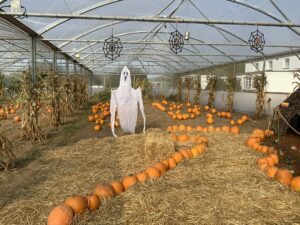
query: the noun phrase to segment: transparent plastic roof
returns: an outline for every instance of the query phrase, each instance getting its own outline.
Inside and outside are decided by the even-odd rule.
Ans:
[[[43,17],[31,17],[29,13],[38,13],[45,16],[50,14],[104,16],[121,16],[131,18],[137,17],[158,18],[181,18],[189,20],[207,20],[253,22],[258,25],[258,29],[264,34],[266,43],[263,52],[265,56],[286,52],[299,52],[300,46],[300,27],[275,26],[281,23],[289,23],[300,24],[300,16],[299,12],[300,0],[195,0],[97,0],[45,0],[41,1],[21,0],[22,5],[27,9],[29,17],[25,19],[18,19],[23,23],[39,34],[44,40],[48,40],[61,50],[77,60],[95,73],[119,73],[120,68],[126,65],[138,70],[143,70],[148,74],[172,74],[192,71],[207,67],[211,67],[222,64],[254,59],[263,55],[251,50],[248,43],[250,33],[257,29],[257,25],[246,25],[179,23],[106,20],[78,19],[62,19]],[[0,19],[0,69],[9,62],[15,65],[17,59],[30,59],[30,37],[4,21]],[[105,57],[102,49],[104,40],[112,35],[120,38],[123,46],[121,56],[113,61]],[[176,54],[170,50],[168,42],[171,33],[177,29],[181,33],[190,32],[190,39],[185,42],[182,52]],[[38,53],[46,59],[50,61],[51,55],[45,50]],[[21,52],[14,52],[15,48],[19,49],[23,46],[28,50],[25,54]],[[2,1],[1,7],[10,4],[10,1]],[[262,23],[272,23],[272,26],[263,26]],[[4,41],[5,37],[11,38],[9,43]],[[10,12],[10,8],[3,8],[6,12]],[[19,48],[15,47],[11,43],[17,43]],[[12,37],[18,38],[21,40],[12,40]]]

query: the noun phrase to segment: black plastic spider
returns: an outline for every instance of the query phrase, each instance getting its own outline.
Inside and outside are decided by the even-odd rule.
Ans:
[[[169,40],[170,49],[175,53],[177,54],[182,51],[184,44],[184,39],[182,34],[177,30],[173,31],[175,32],[171,32]]]
[[[120,52],[121,54],[122,48],[123,48],[121,43],[120,38],[117,38],[112,35],[112,36],[106,39],[105,39],[103,47],[103,49],[105,56],[106,57],[112,60],[112,61],[117,58],[120,57]]]
[[[265,44],[264,34],[262,33],[257,29],[256,31],[252,32],[251,33],[248,41],[250,45],[251,50],[255,51],[257,53],[262,52]]]

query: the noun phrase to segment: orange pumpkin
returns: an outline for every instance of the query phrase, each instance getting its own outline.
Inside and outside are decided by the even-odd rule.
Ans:
[[[273,178],[274,178],[275,175],[278,169],[277,167],[270,167],[268,168],[267,168],[266,172],[268,177]]]
[[[21,121],[20,117],[19,116],[15,116],[14,118],[14,122],[18,122]]]
[[[101,202],[98,196],[96,195],[91,195],[86,197],[88,202],[88,208],[92,210],[97,210],[100,206]]]
[[[90,122],[94,122],[95,120],[95,119],[94,115],[90,115],[89,117],[88,115],[88,121]]]
[[[156,168],[152,167],[150,167],[146,169],[145,172],[149,177],[150,178],[157,178],[161,176],[161,175],[160,171]]]
[[[71,208],[69,206],[65,205],[59,205],[52,210],[48,217],[47,225],[69,225],[72,223],[73,217],[73,212]]]
[[[181,124],[180,126],[179,124],[178,130],[181,131],[185,131],[186,129],[185,125]]]
[[[162,163],[166,165],[165,166],[169,169],[169,161],[167,160],[163,160]]]
[[[221,117],[226,117],[226,112],[221,112]]]
[[[176,162],[176,164],[177,164],[183,161],[184,160],[184,156],[179,152],[176,152],[172,154],[172,159],[173,157]]]
[[[222,131],[225,132],[230,132],[230,127],[226,125],[223,125],[221,128]]]
[[[212,114],[216,113],[216,109],[214,108],[212,108],[211,111],[211,113],[214,113]]]
[[[169,167],[171,169],[175,168],[177,165],[177,164],[174,158],[172,158],[172,157],[168,159]]]
[[[162,162],[158,162],[154,164],[153,167],[157,168],[160,172],[161,174],[166,172],[168,170],[167,166],[163,163]]]
[[[259,169],[263,171],[266,171],[268,168],[269,167],[267,163],[261,163],[263,164],[259,164]]]
[[[216,129],[212,126],[208,126],[208,128],[207,126],[208,132],[214,132],[215,130]]]
[[[104,184],[106,185],[98,184],[97,184],[95,188],[94,189],[93,195],[94,194],[96,194],[100,199],[105,198],[103,199],[108,199],[112,197],[114,195],[114,191],[110,184]]]
[[[240,131],[239,127],[235,126],[231,128],[230,131],[232,134],[239,134],[240,132]]]
[[[291,181],[290,186],[293,191],[300,192],[300,176],[298,176],[294,177]]]
[[[277,154],[276,154],[273,153],[268,156],[271,157],[273,159],[274,163],[274,164],[278,164],[279,162],[279,158]]]
[[[189,140],[189,136],[185,134],[181,134],[183,135],[179,135],[177,138],[177,141],[181,142],[185,142]]]
[[[289,170],[285,169],[278,169],[278,170],[275,175],[274,178],[279,181],[283,184],[288,185],[290,184],[293,178],[293,176],[291,172]]]
[[[75,214],[83,214],[87,208],[88,204],[88,202],[86,198],[82,196],[73,196],[75,197],[70,197],[65,200],[64,204],[68,206],[72,209]]]
[[[195,131],[202,131],[202,126],[198,125],[195,129],[197,130]]]
[[[235,123],[234,119],[233,121],[232,119],[230,122],[231,125],[234,125]]]
[[[122,179],[122,183],[123,185],[125,190],[126,190],[130,187],[136,184],[138,180],[137,179],[135,176],[126,176]]]
[[[243,115],[241,119],[244,121],[248,121],[249,119],[247,115]]]
[[[148,176],[145,172],[140,172],[135,175],[138,181],[143,182],[147,180]]]
[[[120,193],[124,192],[124,187],[122,182],[118,181],[112,181],[110,184],[113,189],[115,194],[122,194]]]
[[[221,130],[221,128],[220,127],[216,127],[215,131],[218,132],[222,131]]]
[[[213,124],[214,122],[213,118],[207,118],[206,121],[207,124]]]
[[[194,130],[191,126],[187,126],[186,129],[186,131],[193,131]]]
[[[192,155],[195,157],[199,155],[199,152],[197,148],[192,148],[191,151]]]
[[[189,159],[190,157],[190,156],[187,150],[183,149],[179,151],[184,157],[185,159]]]
[[[238,125],[241,125],[245,122],[241,119],[238,119],[237,122]]]
[[[99,132],[101,130],[101,126],[99,125],[95,125],[94,127],[94,131]]]
[[[177,114],[176,118],[179,120],[182,120],[183,118],[182,114]]]
[[[196,117],[197,116],[193,113],[190,114],[191,119],[195,119]]]

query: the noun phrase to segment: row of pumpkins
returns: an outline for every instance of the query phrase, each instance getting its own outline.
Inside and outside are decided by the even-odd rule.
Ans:
[[[104,102],[106,103],[99,102],[99,103],[92,106],[91,110],[93,114],[88,116],[88,122],[94,122],[95,124],[93,129],[97,132],[101,131],[102,129],[101,125],[103,125],[105,124],[105,120],[110,116],[110,103],[108,102]],[[119,124],[118,116],[116,116],[115,126],[117,129],[120,125]],[[109,123],[108,126],[111,127],[111,123]]]
[[[203,127],[200,125],[199,125],[194,128],[190,126],[186,126],[183,124],[179,125],[180,126],[176,125],[170,126],[167,127],[167,131],[173,132],[180,131],[193,131],[210,132],[229,132],[233,134],[239,134],[240,132],[240,128],[237,126],[229,127],[231,126],[224,125],[220,127],[209,126],[207,127]]]
[[[293,177],[293,174],[288,169],[280,168],[276,166],[279,162],[278,151],[274,147],[270,147],[265,145],[261,145],[260,142],[266,138],[264,137],[270,137],[274,135],[274,133],[272,130],[268,130],[254,129],[250,137],[247,139],[246,144],[248,147],[259,152],[267,154],[267,157],[261,157],[257,160],[257,164],[260,170],[264,171],[268,177],[273,178],[285,185],[290,186],[291,190],[298,192],[300,192],[300,176]]]
[[[173,153],[170,158],[160,161],[149,167],[143,171],[139,172],[134,175],[125,176],[121,181],[113,181],[109,183],[105,184],[97,184],[94,190],[92,195],[84,196],[73,196],[66,199],[63,204],[56,207],[52,210],[48,217],[48,225],[70,225],[73,220],[73,216],[76,215],[83,214],[87,209],[92,210],[97,210],[100,206],[102,201],[106,201],[113,197],[122,193],[139,182],[144,182],[148,179],[152,179],[159,178],[163,174],[169,170],[175,168],[178,164],[183,162],[184,160],[188,160],[196,157],[202,154],[205,150],[207,146],[208,141],[207,137],[203,137],[197,136],[195,139],[195,147],[188,149],[182,149]]]
[[[5,107],[0,106],[0,119],[5,120],[3,119],[8,119],[8,114],[15,114],[21,107],[21,105],[19,104],[11,105],[13,104],[9,104]],[[20,122],[21,120],[20,116],[16,115],[13,117],[13,121],[16,122]]]
[[[153,107],[158,109],[163,112],[167,112],[167,113],[172,119],[177,120],[182,120],[195,119],[197,115],[198,116],[201,116],[201,106],[195,104],[194,106],[191,102],[190,104],[189,102],[185,104],[187,113],[183,113],[183,109],[184,105],[183,103],[179,104],[176,104],[173,102],[169,104],[166,100],[162,100],[162,102],[153,102],[152,105]],[[250,119],[248,117],[247,115],[243,115],[242,117],[237,119],[236,121],[232,119],[232,116],[230,112],[224,112],[226,111],[218,112],[215,108],[211,108],[207,105],[202,108],[207,111],[206,118],[206,123],[209,124],[213,124],[214,122],[214,116],[215,114],[221,118],[225,118],[228,119],[231,125],[241,125]],[[168,111],[166,107],[169,107],[169,111]],[[175,110],[177,111],[172,111]]]

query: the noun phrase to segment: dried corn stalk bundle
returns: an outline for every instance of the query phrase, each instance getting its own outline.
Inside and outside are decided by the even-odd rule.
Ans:
[[[177,101],[181,101],[182,93],[182,81],[180,78],[179,81],[178,79],[176,83],[177,93]]]
[[[45,87],[43,81],[39,80],[35,83],[31,82],[30,76],[28,72],[24,72],[24,76],[22,88],[22,94],[26,97],[26,101],[24,105],[24,110],[22,116],[22,123],[23,137],[24,139],[33,141],[40,140],[45,140],[46,136],[42,127],[39,122],[39,118],[41,107],[41,100],[44,94],[43,91]]]
[[[201,77],[196,77],[198,78],[194,80],[195,91],[194,102],[196,104],[200,104],[201,90]]]
[[[261,118],[265,103],[265,88],[267,84],[267,80],[264,72],[260,75],[256,75],[254,78],[254,87],[257,93],[256,106],[256,110],[254,114],[254,119],[257,120]]]
[[[227,111],[232,113],[234,101],[234,96],[236,85],[236,80],[237,80],[235,75],[229,75],[226,80],[227,99],[226,100]]]
[[[12,145],[2,130],[1,128],[0,130],[0,169],[2,169],[6,170],[9,168],[10,168],[14,167],[16,158],[12,150]]]
[[[1,98],[5,97],[4,84],[4,75],[0,73],[0,98]]]
[[[185,102],[189,102],[190,100],[190,90],[191,82],[191,78],[187,77],[185,79],[185,85],[186,91],[185,98]]]
[[[80,108],[88,99],[87,88],[87,80],[82,77],[78,76],[76,76],[73,81],[73,90],[75,102],[76,104],[75,103],[76,108]]]
[[[51,73],[48,77],[48,82],[50,90],[50,103],[52,111],[51,112],[51,122],[54,127],[58,127],[59,126],[63,123],[62,102],[62,85],[61,80],[57,74]]]
[[[213,107],[213,106],[215,99],[215,95],[217,83],[217,77],[214,75],[209,75],[211,76],[207,76],[207,84],[209,93],[208,104],[209,107]]]
[[[72,80],[68,77],[63,77],[62,80],[62,109],[64,117],[68,117],[72,115],[75,109],[75,104],[73,90],[73,84]]]
[[[292,84],[295,84],[295,86],[293,90],[294,91],[298,89],[299,87],[300,89],[300,74],[298,73],[294,73],[294,77],[293,75],[294,79],[295,79],[299,80],[297,81],[292,82]]]

